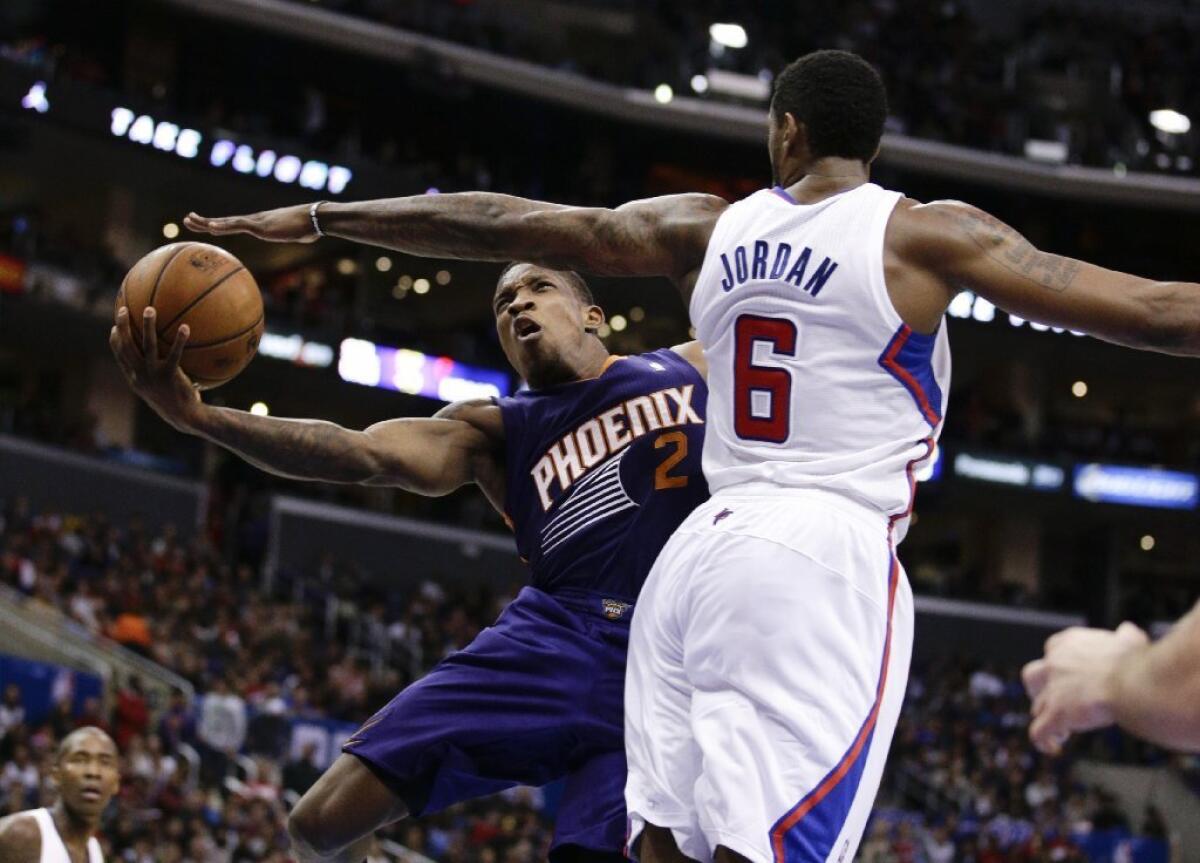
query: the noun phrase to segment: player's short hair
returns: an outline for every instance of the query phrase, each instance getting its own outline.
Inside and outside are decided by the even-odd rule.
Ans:
[[[115,754],[117,750],[115,742],[107,732],[97,726],[83,726],[67,734],[59,743],[55,756],[55,763],[59,762],[68,754],[76,740],[86,736],[96,736],[108,741],[112,746]]]
[[[572,270],[553,270],[549,268],[543,268],[563,275],[582,304],[588,306],[596,305],[595,297],[585,279],[578,273]],[[510,272],[515,268],[530,263],[522,261],[513,261],[506,265],[500,274],[497,281],[497,288],[501,284]]]
[[[869,162],[877,151],[888,112],[886,90],[878,71],[859,55],[839,50],[819,50],[803,56],[786,67],[775,79],[771,103],[772,116],[778,121],[788,112],[806,127],[810,152],[814,158],[831,157],[851,158]]]

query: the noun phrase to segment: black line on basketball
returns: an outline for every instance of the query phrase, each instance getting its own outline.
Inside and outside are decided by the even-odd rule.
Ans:
[[[157,276],[150,295],[146,303],[146,307],[152,307],[158,290],[166,270],[179,254],[187,248],[188,243],[181,243],[177,249],[170,255],[160,270]]]
[[[217,346],[230,342],[242,337],[256,328],[265,319],[263,314],[256,321],[242,330],[234,334],[224,338],[208,342],[185,345],[184,349],[185,351],[197,348],[205,348]]]
[[[171,326],[228,279],[239,272],[245,270],[244,266],[240,265],[223,276],[196,297],[181,310],[169,321],[158,330],[158,334],[161,340],[166,330],[170,329]]]

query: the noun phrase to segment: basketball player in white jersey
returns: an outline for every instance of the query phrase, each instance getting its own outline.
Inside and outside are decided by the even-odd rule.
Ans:
[[[111,737],[101,729],[89,726],[78,729],[64,738],[57,752],[51,775],[58,790],[58,800],[50,807],[17,813],[0,820],[0,860],[4,863],[104,863],[100,845],[95,837],[102,814],[119,787],[119,769],[117,748]]]
[[[851,861],[877,789],[903,696],[911,651],[913,616],[910,589],[893,551],[907,529],[916,472],[932,455],[945,411],[949,363],[943,315],[953,296],[966,288],[1023,318],[1074,329],[1130,347],[1192,355],[1200,353],[1200,284],[1145,280],[1041,251],[1008,226],[972,206],[948,201],[922,204],[869,182],[887,111],[884,84],[865,60],[841,51],[820,51],[797,60],[778,76],[769,114],[768,146],[776,185],[733,205],[707,195],[678,195],[633,202],[615,209],[568,207],[493,194],[473,193],[306,205],[216,220],[189,214],[187,227],[214,234],[246,233],[270,241],[312,242],[327,234],[419,255],[499,261],[515,259],[600,275],[666,276],[680,287],[705,350],[711,387],[703,465],[713,493],[668,542],[643,588],[634,613],[626,685],[627,802],[631,818],[631,851],[643,860]]]

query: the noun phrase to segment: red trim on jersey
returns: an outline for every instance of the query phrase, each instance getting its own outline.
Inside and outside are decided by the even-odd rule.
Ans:
[[[933,407],[922,385],[896,358],[914,331],[906,324],[902,324],[880,359],[880,363],[909,389],[925,419],[932,425],[936,427],[941,420],[939,413]]]
[[[850,748],[838,764],[810,794],[773,827],[771,835],[774,860],[778,863],[785,863],[785,835],[835,789],[859,758],[875,727],[886,684],[890,659],[893,611],[899,571],[898,562],[893,553],[890,558],[887,626],[881,671],[875,699],[869,714]]]
[[[874,703],[850,748],[835,767],[812,792],[807,795],[772,828],[771,833],[773,856],[776,863],[786,863],[785,846],[786,835],[813,809],[836,788],[860,756],[876,725],[888,677],[893,629],[894,601],[898,584],[899,564],[895,553],[892,532],[895,523],[911,513],[915,502],[916,481],[914,474],[915,465],[930,455],[935,447],[932,437],[922,440],[927,449],[923,455],[908,462],[906,470],[910,493],[908,505],[902,513],[891,516],[888,527],[889,556],[890,560],[886,635],[879,682]]]

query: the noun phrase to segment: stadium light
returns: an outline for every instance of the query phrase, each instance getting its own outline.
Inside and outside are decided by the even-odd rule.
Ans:
[[[210,164],[214,167],[221,167],[228,163],[234,153],[236,148],[233,142],[225,139],[220,139],[214,142],[210,155]],[[114,111],[114,128],[116,123]]]
[[[46,113],[49,108],[49,103],[46,97],[46,86],[45,82],[39,81],[32,85],[29,91],[21,100],[21,107],[28,109],[33,110],[39,113]]]
[[[1154,536],[1148,534],[1142,536],[1140,540],[1140,548],[1144,551],[1149,552],[1155,547],[1156,543]]]
[[[1077,398],[1085,398],[1088,392],[1088,385],[1082,380],[1073,382],[1071,390],[1073,395]]]
[[[301,172],[302,168],[302,163],[296,156],[286,155],[276,161],[273,173],[276,180],[282,183],[291,183],[295,181]]]
[[[672,101],[674,95],[673,90],[669,84],[663,83],[654,88],[654,98],[661,104],[666,104]]]
[[[260,152],[255,163],[255,172],[257,176],[265,178],[271,175],[278,155],[272,150],[268,150]]]
[[[694,92],[698,94],[704,94],[709,88],[708,78],[702,74],[696,74],[691,79],[691,86]]]
[[[162,229],[163,236],[168,239],[175,239],[179,234],[179,227],[175,222],[165,223]]]
[[[235,171],[244,174],[248,174],[255,170],[256,164],[252,148],[247,145],[240,145],[236,149],[232,162],[232,166]]]
[[[617,314],[611,319],[610,324],[612,330],[618,332],[625,330],[627,326],[627,322],[624,316]]]
[[[1172,109],[1159,109],[1150,112],[1149,119],[1152,125],[1160,131],[1169,134],[1186,134],[1191,128],[1190,120],[1187,116]]]
[[[269,416],[269,407],[265,402],[257,401],[251,405],[249,413],[258,416]]]
[[[714,42],[727,48],[740,49],[745,47],[748,42],[747,33],[741,25],[732,23],[716,23],[710,26],[710,37]]]

